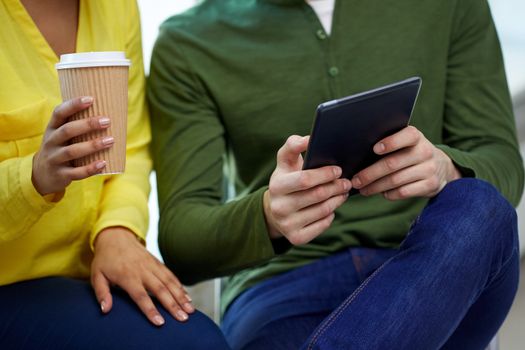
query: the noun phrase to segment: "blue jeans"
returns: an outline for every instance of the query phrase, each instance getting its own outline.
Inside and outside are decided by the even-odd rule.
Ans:
[[[224,317],[222,328],[232,349],[421,349],[425,350],[440,349],[480,350],[486,347],[505,319],[517,290],[519,274],[519,261],[516,214],[511,205],[490,184],[474,179],[463,179],[448,184],[442,192],[430,202],[417,219],[399,249],[379,249],[353,248],[260,283],[240,295],[229,307]]]
[[[63,278],[45,278],[0,287],[0,349],[32,350],[87,349],[135,349],[139,350],[168,349],[193,349],[197,350],[220,349],[230,349],[218,327],[209,319],[201,313],[197,312],[191,316],[187,322],[181,323],[172,318],[165,309],[158,307],[166,322],[164,326],[158,327],[151,324],[123,290],[113,289],[113,309],[108,315],[102,315],[89,282]]]

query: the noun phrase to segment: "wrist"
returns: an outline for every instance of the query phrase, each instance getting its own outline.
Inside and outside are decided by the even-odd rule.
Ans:
[[[451,158],[444,152],[438,148],[437,148],[445,160],[446,168],[445,178],[446,182],[447,183],[460,179],[463,177],[461,173]]]
[[[278,231],[273,223],[273,217],[271,213],[270,206],[270,195],[268,190],[266,190],[263,195],[263,210],[265,218],[266,225],[268,233],[270,239],[277,239],[283,237],[283,235]]]
[[[32,160],[31,181],[36,191],[42,196],[47,196],[52,193],[49,192],[47,194],[46,192],[42,187],[37,176],[37,171],[35,171],[35,166],[36,158],[38,157],[38,153],[35,153],[35,154],[32,159]]]
[[[448,182],[452,182],[452,181],[460,179],[463,177],[461,173],[458,169],[454,164],[452,161],[451,169]]]
[[[461,173],[458,169],[454,163],[451,158],[446,155],[446,156],[448,160],[447,182],[448,183],[462,178],[463,177]]]
[[[95,251],[102,246],[106,245],[109,242],[113,241],[117,239],[129,239],[138,240],[135,234],[128,229],[124,227],[114,226],[116,227],[109,227],[102,230],[97,234],[94,243],[93,241],[93,246]]]

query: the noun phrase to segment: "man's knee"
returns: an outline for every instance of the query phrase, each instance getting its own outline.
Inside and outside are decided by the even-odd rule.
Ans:
[[[444,200],[454,201],[458,206],[470,211],[465,213],[468,217],[468,214],[474,214],[474,216],[497,216],[504,219],[515,217],[515,212],[512,206],[493,185],[483,180],[472,178],[465,178],[451,182],[447,185],[438,196],[438,198],[444,197]]]
[[[444,201],[443,205],[449,205],[456,210],[456,215],[451,215],[456,218],[456,224],[463,223],[471,227],[474,232],[489,231],[483,233],[486,235],[492,233],[496,235],[498,239],[502,239],[501,234],[512,233],[517,224],[517,218],[515,210],[512,206],[493,185],[485,181],[471,178],[466,178],[452,182],[445,187],[440,195],[438,200]]]
[[[502,257],[510,255],[517,246],[517,219],[515,210],[512,206],[499,192],[493,185],[481,180],[469,178],[455,181],[448,184],[437,197],[430,201],[422,213],[413,229],[420,233],[406,239],[410,245],[423,241],[429,243],[433,250],[441,251],[450,258],[457,256],[459,260],[472,253],[483,254],[494,252]]]

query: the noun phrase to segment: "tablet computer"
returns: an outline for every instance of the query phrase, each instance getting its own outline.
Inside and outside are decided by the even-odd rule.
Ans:
[[[342,167],[342,177],[350,179],[358,172],[382,158],[373,152],[373,146],[382,139],[399,131],[408,125],[420,88],[422,81],[420,77],[413,77],[405,80],[337,100],[326,102],[318,106],[308,148],[305,157],[303,169],[311,169],[331,165],[336,165]],[[357,194],[358,190],[352,190],[349,194]]]

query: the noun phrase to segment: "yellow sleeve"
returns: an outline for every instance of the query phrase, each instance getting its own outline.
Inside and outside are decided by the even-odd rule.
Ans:
[[[34,187],[31,179],[33,154],[22,157],[12,158],[0,162],[0,243],[12,240],[18,238],[28,231],[46,212],[53,208],[55,204],[39,194]]]
[[[152,164],[149,152],[149,144],[151,137],[148,113],[145,102],[145,81],[142,56],[141,34],[139,12],[135,1],[129,1],[127,17],[127,26],[126,55],[132,61],[128,85],[129,89],[127,149],[126,169],[124,174],[112,176],[105,183],[99,208],[98,218],[91,232],[90,243],[92,249],[96,237],[101,230],[109,227],[120,226],[128,228],[137,235],[140,239],[144,240],[148,229],[148,197],[150,188],[149,180]]]

